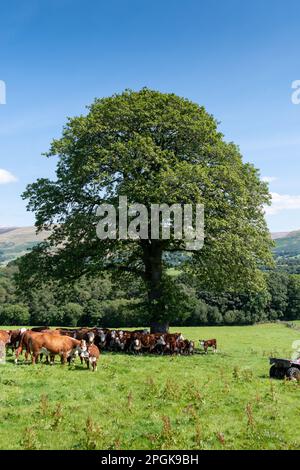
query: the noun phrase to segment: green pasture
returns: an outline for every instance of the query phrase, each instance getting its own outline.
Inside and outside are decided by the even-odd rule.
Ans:
[[[101,356],[97,373],[87,371],[78,359],[73,367],[61,366],[58,361],[54,366],[39,364],[34,366],[21,363],[15,366],[12,356],[8,355],[6,364],[0,366],[0,449],[300,449],[300,405],[299,401],[300,385],[296,382],[270,380],[268,376],[269,369],[268,356],[291,357],[293,340],[300,339],[300,332],[281,324],[260,325],[237,327],[200,327],[180,328],[185,337],[193,340],[215,338],[218,342],[218,353],[200,354],[174,357],[149,355],[137,356],[104,352]]]

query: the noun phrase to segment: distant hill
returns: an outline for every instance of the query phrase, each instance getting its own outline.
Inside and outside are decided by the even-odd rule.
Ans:
[[[0,234],[3,234],[16,229],[16,227],[1,227],[0,225]]]
[[[275,238],[276,246],[273,251],[276,256],[291,257],[300,257],[300,231],[296,231],[290,232],[283,237],[279,237]]]
[[[47,238],[48,234],[47,232],[43,232],[37,235],[35,227],[24,227],[20,228],[10,227],[0,227],[0,264],[4,265],[13,260],[25,254],[30,250],[36,245]]]
[[[0,227],[0,264],[4,265],[13,260],[23,255],[33,248],[36,245],[47,238],[49,232],[43,232],[37,235],[35,227]],[[280,232],[272,233],[272,237],[275,241],[276,245],[273,251],[276,257],[285,257],[287,258],[300,257],[300,229],[299,231],[287,232]]]
[[[289,235],[290,232],[273,232],[275,233],[271,233],[272,239],[275,240],[282,238],[284,238]]]

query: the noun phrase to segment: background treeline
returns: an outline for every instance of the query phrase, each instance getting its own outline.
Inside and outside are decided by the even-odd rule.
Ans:
[[[54,285],[49,284],[37,289],[32,289],[27,293],[18,292],[13,278],[17,271],[17,263],[13,263],[0,269],[0,325],[28,325],[89,326],[100,325],[106,327],[119,327],[144,326],[148,324],[146,312],[146,294],[142,283],[130,276],[120,280],[107,275],[96,279],[82,278],[72,286]],[[178,272],[175,268],[171,268],[168,275],[170,284],[169,294],[167,305],[170,313],[171,323],[175,325],[218,325],[251,324],[264,321],[287,320],[300,319],[300,275],[283,272],[282,268],[264,273],[267,280],[267,290],[259,293],[230,293],[214,294],[199,288],[197,278]]]

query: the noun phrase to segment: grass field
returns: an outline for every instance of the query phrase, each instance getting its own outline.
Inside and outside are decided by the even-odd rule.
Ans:
[[[131,356],[123,354],[103,353],[96,373],[89,372],[79,361],[70,369],[57,363],[53,366],[43,365],[14,365],[12,356],[8,356],[7,363],[0,367],[0,449],[225,449],[300,449],[300,419],[299,386],[297,382],[268,380],[268,356],[290,357],[292,342],[300,337],[300,332],[279,324],[256,325],[258,326],[227,327],[181,328],[182,333],[188,338],[196,340],[200,338],[217,338],[219,350],[217,354],[198,354],[188,357]]]

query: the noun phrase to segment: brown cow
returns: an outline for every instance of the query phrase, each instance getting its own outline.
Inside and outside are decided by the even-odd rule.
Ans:
[[[161,347],[160,350],[161,354],[168,353],[172,354],[176,354],[180,353],[180,343],[184,341],[184,336],[180,333],[168,333],[163,335],[165,342],[165,343],[164,347]]]
[[[58,330],[52,330],[48,328],[41,330],[38,332],[45,333],[55,335],[61,335],[61,332]],[[46,363],[49,364],[54,363],[55,355],[51,355],[46,355]],[[44,353],[41,353],[40,356],[40,361],[42,361]],[[50,356],[50,363],[49,361],[49,357]],[[34,331],[32,328],[31,331]]]
[[[15,356],[15,363],[17,363],[19,356],[25,348],[25,360],[27,360],[30,353],[32,354],[32,362],[36,363],[39,355],[46,354],[48,363],[48,356],[50,356],[50,363],[54,362],[55,355],[59,354],[63,364],[70,356],[69,351],[70,347],[73,351],[73,345],[79,346],[79,341],[69,337],[60,335],[60,332],[56,330],[47,330],[43,332],[35,332],[28,330],[22,335],[20,343]]]
[[[69,364],[72,358],[76,353],[81,352],[80,347],[80,341],[70,337],[57,334],[50,334],[47,332],[45,333],[37,333],[34,335],[30,336],[28,342],[31,354],[32,354],[32,363],[35,364],[39,355],[39,354],[43,353],[50,356],[50,359],[53,364],[53,357],[56,355],[60,355],[62,364],[65,364],[68,360]]]
[[[21,336],[20,341],[15,354],[15,363],[17,364],[19,356],[23,351],[24,348],[25,350],[25,360],[27,361],[30,353],[29,342],[29,338],[32,336],[40,334],[41,333],[30,331],[32,330],[26,330]]]
[[[208,353],[208,348],[210,347],[212,348],[214,353],[217,352],[217,343],[216,339],[211,339],[209,340],[199,340],[201,346],[203,347],[206,354]]]
[[[100,352],[98,348],[95,344],[87,344],[85,340],[81,340],[80,344],[80,348],[81,352],[80,357],[84,359],[87,365],[88,369],[90,368],[90,363],[92,366],[93,371],[97,371],[97,362],[100,356]]]
[[[19,362],[18,361],[19,355],[22,354],[24,348],[25,350],[25,361],[27,361],[30,353],[29,340],[30,337],[41,333],[41,332],[45,333],[46,332],[51,335],[60,335],[60,332],[56,330],[51,330],[45,329],[47,330],[43,330],[40,332],[36,332],[32,330],[25,330],[25,331],[21,336],[20,341],[15,354],[15,363]],[[40,357],[41,361],[44,353],[41,353]],[[49,362],[48,358],[48,354],[46,359],[47,363]],[[54,361],[54,355],[51,359],[51,356],[50,359]]]

